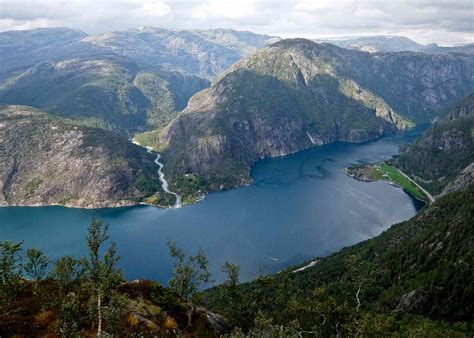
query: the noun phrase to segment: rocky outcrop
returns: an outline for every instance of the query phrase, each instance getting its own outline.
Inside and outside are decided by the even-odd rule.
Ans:
[[[444,188],[440,195],[440,197],[451,193],[458,190],[462,190],[465,189],[474,182],[474,163],[472,163],[469,165],[461,171],[459,175]]]
[[[166,197],[162,191],[153,155],[147,153],[145,149],[132,144],[128,140],[110,132],[73,123],[24,106],[2,106],[0,110],[0,205],[27,205],[31,206],[56,204],[74,207],[95,208],[136,204],[155,194],[162,198]]]
[[[162,286],[157,282],[146,280],[123,281],[114,293],[114,299],[119,299],[114,305],[114,322],[103,320],[102,325],[102,335],[117,335],[121,337],[207,337],[211,338],[227,336],[233,330],[226,320],[218,314],[181,297],[171,289]],[[60,281],[49,278],[36,284],[26,280],[22,282],[21,292],[16,293],[14,301],[0,302],[0,336],[5,337],[15,336],[22,337],[58,337],[57,327],[62,317],[61,305],[66,300],[74,299],[74,312],[69,312],[69,320],[75,324],[73,333],[65,336],[97,337],[97,323],[89,313],[90,305],[90,286],[86,279],[70,282],[76,292],[71,292],[66,296],[62,296],[64,288]],[[103,308],[104,313],[111,308],[108,301],[108,306]],[[41,293],[35,291],[39,289]]]

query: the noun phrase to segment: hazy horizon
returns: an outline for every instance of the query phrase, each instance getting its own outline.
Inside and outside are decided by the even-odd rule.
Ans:
[[[286,38],[299,37],[313,39],[319,39],[389,35],[404,36],[418,43],[424,44],[435,43],[442,45],[455,45],[473,43],[474,39],[472,18],[474,11],[474,1],[395,1],[389,2],[348,0],[335,3],[328,0],[259,1],[245,0],[239,2],[211,0],[198,1],[138,0],[99,1],[81,0],[64,1],[10,0],[0,0],[0,31],[21,30],[50,27],[67,27],[79,29],[91,35],[143,27],[158,27],[170,29],[212,29],[219,28],[249,31]]]

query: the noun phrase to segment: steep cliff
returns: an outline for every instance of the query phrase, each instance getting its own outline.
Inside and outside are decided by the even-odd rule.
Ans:
[[[153,155],[147,153],[144,149],[132,144],[126,139],[113,133],[49,115],[31,108],[22,106],[1,106],[0,111],[0,205],[42,205],[57,204],[75,207],[85,207],[89,208],[128,205],[133,205],[152,197],[155,204],[170,205],[174,204],[174,197],[163,193],[160,183]]]
[[[434,194],[439,194],[465,167],[467,172],[474,161],[474,94],[471,94],[444,116],[425,132],[423,136],[411,144],[402,152],[398,161],[402,170],[418,181],[418,183]]]

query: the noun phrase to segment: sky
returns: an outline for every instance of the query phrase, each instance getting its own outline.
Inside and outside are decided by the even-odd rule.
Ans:
[[[283,38],[302,37],[315,39],[347,36],[400,35],[406,36],[417,42],[425,44],[434,42],[444,45],[474,43],[474,0],[429,1],[425,0],[388,0],[382,1],[370,0],[284,0],[269,1],[247,0],[114,0],[70,0],[66,1],[48,0],[0,0],[0,31],[49,27],[70,27],[77,28],[89,34],[99,34],[107,32],[147,26],[188,29],[229,28],[279,36]]]

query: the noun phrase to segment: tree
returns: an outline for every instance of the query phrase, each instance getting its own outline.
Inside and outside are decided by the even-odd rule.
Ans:
[[[226,261],[222,267],[221,266],[221,271],[226,277],[226,281],[225,279],[224,285],[230,287],[235,288],[239,283],[240,266],[237,265]]]
[[[71,292],[75,291],[75,287],[78,283],[85,275],[85,271],[87,266],[87,262],[83,259],[76,259],[70,256],[65,256],[60,258],[56,261],[54,270],[50,273],[50,277],[58,281],[59,287],[59,292],[61,299]]]
[[[186,257],[185,253],[177,247],[175,242],[171,241],[168,241],[169,252],[170,256],[176,260],[173,271],[173,276],[169,283],[172,288],[182,297],[188,299],[198,290],[200,285],[208,283],[210,280],[210,274],[208,270],[208,261],[206,256],[202,250],[199,250],[196,255],[192,256],[192,255]]]
[[[113,242],[102,257],[100,251],[101,247],[109,238],[108,232],[109,228],[108,224],[105,224],[98,220],[93,219],[88,230],[88,234],[86,238],[89,251],[89,265],[88,267],[89,277],[95,291],[95,295],[97,302],[96,311],[97,309],[97,335],[102,336],[102,323],[104,316],[104,310],[108,309],[106,306],[111,294],[117,289],[122,279],[122,272],[115,267],[119,259],[116,252],[116,246]]]
[[[238,265],[230,263],[226,261],[221,268],[221,272],[225,275],[225,281],[222,286],[222,293],[221,295],[223,303],[228,304],[228,310],[225,314],[228,319],[234,324],[236,324],[242,316],[247,317],[249,307],[243,304],[243,298],[242,293],[238,286],[239,284],[239,278],[240,268]]]
[[[64,337],[80,337],[80,332],[78,320],[80,317],[80,303],[75,293],[71,292],[66,295],[62,300],[60,306],[58,314],[58,318],[56,326],[56,331],[59,336]]]
[[[120,332],[120,326],[122,322],[122,318],[125,312],[127,302],[127,298],[123,295],[117,292],[110,295],[109,307],[107,313],[106,311],[105,317],[107,324],[107,331],[111,334],[116,334]]]
[[[33,280],[34,284],[34,293],[38,292],[38,285],[40,281],[44,278],[46,274],[46,270],[49,263],[47,258],[42,251],[34,248],[31,248],[27,250],[26,258],[26,262],[24,266],[25,273]]]
[[[20,283],[22,275],[22,260],[20,255],[21,247],[23,242],[14,243],[10,241],[2,241],[0,244],[0,290],[8,297],[13,297],[18,290]]]

